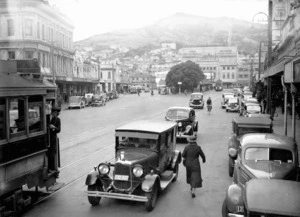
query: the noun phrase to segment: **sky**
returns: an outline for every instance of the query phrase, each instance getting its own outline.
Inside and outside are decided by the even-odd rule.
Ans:
[[[262,20],[266,20],[266,16],[256,13],[263,12],[267,14],[268,0],[150,0],[66,0],[49,0],[49,3],[59,8],[61,12],[65,14],[73,23],[75,28],[73,40],[76,41],[90,37],[94,35],[108,32],[120,29],[134,29],[150,25],[163,18],[179,13],[183,13],[200,16],[209,17],[230,17],[239,19],[248,20],[249,22]]]

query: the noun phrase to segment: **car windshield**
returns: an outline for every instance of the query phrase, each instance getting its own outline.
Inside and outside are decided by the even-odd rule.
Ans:
[[[261,109],[260,106],[256,105],[248,105],[247,107],[247,111],[258,111],[258,113]]]
[[[76,103],[80,102],[80,98],[78,97],[70,97],[70,102],[72,103]]]
[[[237,103],[237,99],[235,98],[229,98],[228,103]]]
[[[292,163],[293,161],[293,155],[291,151],[289,150],[274,148],[257,147],[253,147],[251,148],[247,148],[245,152],[245,160],[264,161],[277,161],[281,163]]]
[[[119,141],[118,146],[120,148],[143,148],[155,150],[157,149],[158,141],[159,140],[153,139],[140,138],[132,137],[119,137]]]
[[[255,127],[257,128],[245,127],[239,127],[238,130],[238,136],[240,136],[250,133],[271,133],[270,127],[268,128],[263,128]]]
[[[194,99],[202,99],[203,97],[203,95],[199,94],[195,94],[191,95],[191,98]]]
[[[168,111],[166,117],[170,119],[184,119],[189,118],[189,112],[188,110],[180,109],[172,109]]]

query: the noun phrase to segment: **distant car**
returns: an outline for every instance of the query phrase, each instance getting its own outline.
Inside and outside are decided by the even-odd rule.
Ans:
[[[82,96],[71,96],[70,98],[69,96],[69,101],[68,108],[70,109],[74,108],[78,108],[80,109],[85,107],[85,98]]]
[[[257,103],[245,103],[241,114],[239,114],[245,117],[247,117],[251,114],[261,114],[262,110],[261,105]]]
[[[163,191],[169,184],[176,181],[179,173],[179,165],[181,162],[181,155],[180,151],[176,150],[176,142],[177,124],[173,122],[159,121],[135,121],[120,127],[115,130],[115,162],[102,162],[91,171],[87,176],[86,180],[88,201],[92,205],[98,205],[102,197],[143,202],[147,210],[150,211],[154,209],[159,193]]]
[[[104,95],[94,95],[92,99],[91,107],[92,106],[96,107],[98,106],[102,106],[106,105],[106,99],[102,96]]]
[[[92,93],[89,93],[85,94],[85,96],[86,106],[90,106],[92,103],[92,97],[95,95]]]
[[[228,98],[228,102],[226,104],[226,112],[238,112],[239,110],[239,102],[237,97],[233,97],[235,98]]]
[[[204,105],[203,93],[197,92],[199,93],[192,93],[191,96],[189,104],[190,107],[195,108],[199,108],[203,109]]]
[[[238,204],[240,206],[245,195],[240,194],[244,191],[244,186],[252,179],[276,180],[280,179],[296,181],[299,181],[299,169],[298,150],[296,141],[293,138],[277,134],[263,133],[252,133],[244,135],[240,139],[241,148],[238,153],[238,157],[236,161],[233,178],[233,183],[228,189],[224,204],[223,210],[225,210],[225,216],[239,216],[235,214],[246,214],[242,206],[238,209],[236,209]],[[251,190],[252,195],[263,193],[268,194],[269,198],[274,198],[273,193],[261,188],[253,189]],[[284,199],[288,192],[282,193],[282,199],[278,198],[278,203],[274,204],[273,210],[282,204],[288,205]],[[256,206],[261,205],[264,203],[268,206],[268,200],[265,201],[256,197],[255,200],[257,200]],[[277,184],[278,188],[272,188],[274,194],[281,188]],[[268,215],[271,216],[285,216],[280,213],[280,215]],[[250,198],[253,203],[255,198]],[[256,210],[256,212],[262,212],[262,210]],[[299,194],[297,204],[299,204]],[[269,212],[272,210],[266,210],[264,211]],[[298,217],[300,213],[298,209]],[[294,215],[286,215],[290,217]],[[265,186],[267,190],[269,188]]]
[[[182,138],[188,139],[191,135],[197,137],[198,127],[198,122],[196,119],[195,109],[188,107],[170,107],[167,112],[165,118],[168,121],[172,121],[177,122],[178,125],[177,138],[181,139]]]
[[[222,209],[222,217],[247,217],[252,216],[256,217],[263,216],[268,217],[266,216],[291,217],[299,217],[300,216],[299,212],[300,208],[299,198],[300,192],[300,183],[294,181],[271,179],[252,179],[247,182],[245,186],[241,185],[235,184],[230,185],[226,193],[226,197],[223,204]]]
[[[145,94],[146,93],[150,92],[150,88],[146,87],[144,89]]]
[[[237,159],[238,154],[240,150],[240,137],[248,133],[254,133],[258,132],[265,133],[273,133],[273,126],[272,122],[269,118],[255,117],[251,118],[241,117],[237,117],[232,120],[232,131],[233,131],[232,135],[229,139],[228,144],[228,154],[229,158],[228,165],[229,176],[233,177],[232,176],[234,171],[235,160]]]
[[[223,89],[223,87],[219,85],[216,85],[215,88],[216,91],[222,91]]]
[[[222,96],[221,106],[222,108],[226,108],[226,104],[227,104],[229,98],[234,98],[234,94],[232,93],[223,93]]]

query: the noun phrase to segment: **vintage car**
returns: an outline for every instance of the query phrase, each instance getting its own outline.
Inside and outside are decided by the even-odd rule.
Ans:
[[[86,106],[91,106],[92,102],[92,99],[94,95],[93,93],[88,93],[86,94],[85,95],[85,100]]]
[[[258,103],[244,103],[241,109],[240,110],[240,116],[248,117],[251,114],[261,114],[262,110],[261,105]]]
[[[216,85],[215,88],[216,91],[222,91],[223,89],[224,88],[220,85]]]
[[[234,170],[235,161],[237,158],[238,154],[240,150],[240,137],[248,133],[273,133],[273,128],[272,121],[268,118],[255,117],[251,118],[243,117],[237,117],[233,119],[232,124],[232,129],[233,133],[231,137],[229,138],[228,147],[229,164],[228,165],[229,176],[232,177]]]
[[[190,138],[188,137],[193,136],[197,137],[198,127],[198,121],[196,121],[195,109],[188,107],[170,107],[167,112],[165,118],[168,121],[173,121],[178,123],[178,130],[176,135],[178,139],[184,138],[185,139]]]
[[[103,106],[106,105],[106,98],[105,100],[104,95],[95,95],[92,97],[92,101],[91,106],[95,107],[99,106]]]
[[[222,108],[226,108],[226,103],[227,103],[229,98],[234,98],[234,94],[232,93],[223,93],[222,96],[221,106]]]
[[[195,108],[199,108],[203,109],[204,105],[203,93],[199,93],[201,92],[197,93],[192,93],[191,96],[189,104],[190,107]]]
[[[233,88],[233,92],[235,97],[237,97],[241,95],[242,93],[242,89],[240,88]]]
[[[86,179],[88,201],[93,205],[97,205],[102,197],[145,202],[146,209],[150,212],[154,208],[157,200],[158,194],[168,186],[172,182],[177,180],[179,169],[179,165],[181,161],[181,155],[180,151],[176,150],[176,142],[177,124],[173,122],[159,121],[136,121],[120,127],[115,130],[115,162],[111,163],[101,163],[90,172]]]
[[[242,99],[245,100],[250,97],[253,97],[253,93],[250,91],[244,91],[242,95]]]
[[[222,217],[269,217],[275,216],[278,217],[300,217],[300,202],[299,204],[300,196],[300,183],[298,182],[285,180],[271,179],[252,179],[247,182],[245,186],[237,184],[230,185],[226,193],[226,197],[223,204],[222,209]]]
[[[239,110],[239,102],[237,97],[233,97],[235,98],[229,98],[227,103],[226,104],[226,112],[238,112]]]
[[[78,108],[80,109],[85,107],[85,98],[82,96],[71,96],[69,97],[69,101],[68,108],[70,109],[74,108]]]

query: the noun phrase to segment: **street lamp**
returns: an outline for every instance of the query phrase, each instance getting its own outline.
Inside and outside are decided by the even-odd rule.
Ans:
[[[179,88],[179,95],[181,92],[181,88],[182,82],[178,82]]]

